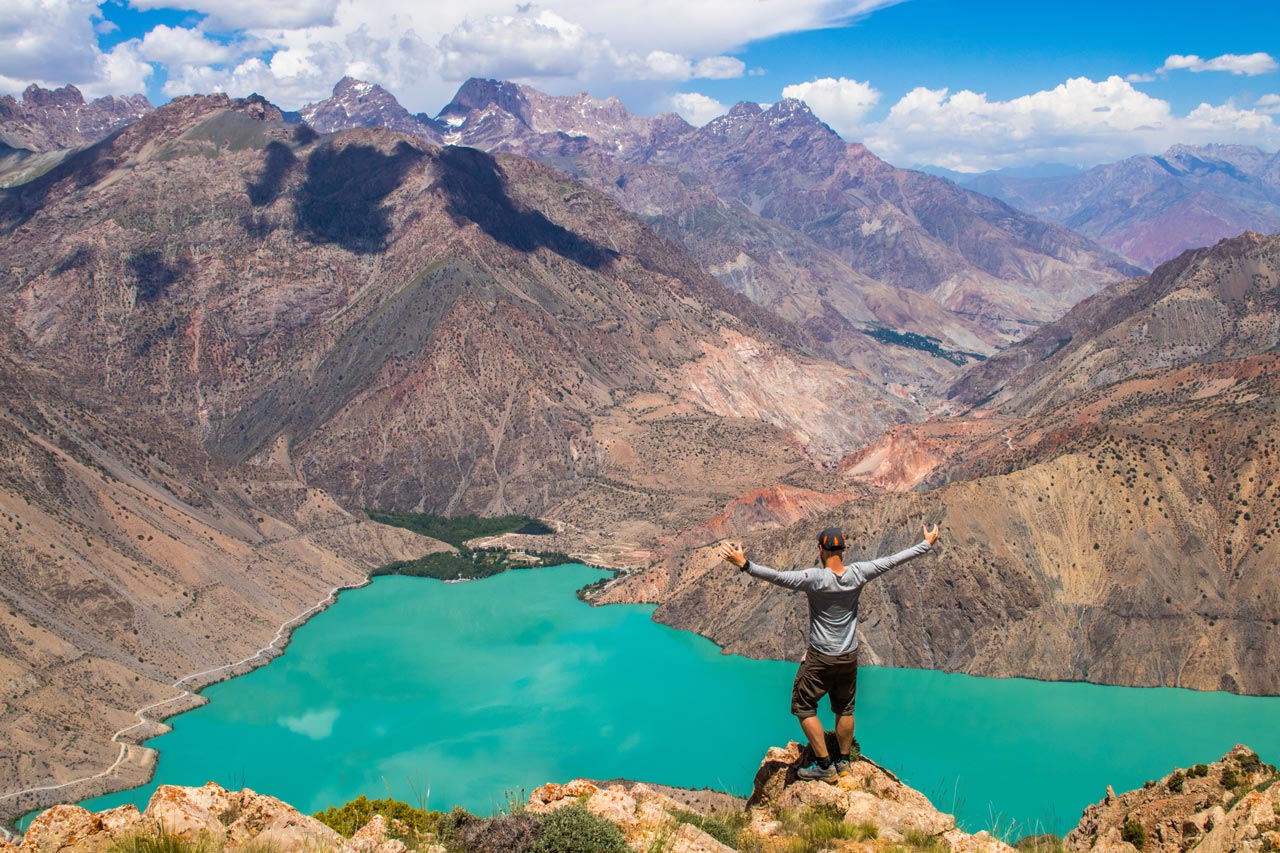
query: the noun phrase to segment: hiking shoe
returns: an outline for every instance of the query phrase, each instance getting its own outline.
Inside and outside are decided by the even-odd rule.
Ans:
[[[836,768],[834,764],[828,766],[824,768],[815,761],[808,766],[800,768],[796,774],[798,780],[805,781],[819,781],[834,782],[838,777]]]
[[[833,765],[839,777],[845,777],[850,775],[852,762],[851,760],[837,759]]]

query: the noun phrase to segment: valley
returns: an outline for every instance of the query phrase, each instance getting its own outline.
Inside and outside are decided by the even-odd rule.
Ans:
[[[709,546],[733,536],[770,565],[808,564],[814,528],[841,523],[862,556],[899,549],[926,519],[944,526],[940,553],[872,586],[863,600],[866,662],[977,675],[1279,694],[1280,600],[1276,593],[1279,238],[1251,233],[1183,254],[1149,274],[1087,238],[930,175],[898,169],[837,135],[799,101],[740,105],[703,127],[631,114],[616,100],[547,96],[528,86],[473,78],[436,118],[407,113],[380,87],[344,79],[330,101],[287,114],[261,97],[182,96],[164,105],[90,101],[59,89],[59,114],[106,109],[79,139],[41,124],[41,92],[22,102],[28,153],[0,159],[9,187],[0,191],[0,443],[0,631],[2,796],[93,775],[125,758],[92,792],[138,784],[150,774],[155,754],[133,745],[163,729],[155,722],[131,731],[123,752],[110,736],[136,722],[134,710],[173,697],[175,680],[253,656],[285,622],[389,566],[449,574],[484,548],[562,556],[629,570],[589,593],[592,603],[655,603],[655,618],[752,657],[794,659],[803,648],[801,604],[733,577],[729,593]],[[380,513],[536,517],[552,532],[498,531],[454,542],[373,521]],[[60,796],[44,791],[0,802],[9,817]]]

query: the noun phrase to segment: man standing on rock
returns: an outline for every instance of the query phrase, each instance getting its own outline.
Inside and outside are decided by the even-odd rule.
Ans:
[[[748,574],[789,589],[805,591],[809,606],[809,641],[793,685],[791,708],[808,740],[815,761],[796,773],[801,780],[835,781],[838,776],[849,774],[854,738],[854,709],[857,674],[857,616],[860,594],[865,584],[900,564],[930,550],[940,534],[936,523],[931,531],[923,526],[923,542],[891,556],[845,565],[841,559],[847,541],[839,528],[829,527],[818,535],[818,568],[780,572],[749,560],[739,545],[721,543],[719,556]],[[827,748],[824,729],[817,715],[817,704],[827,694],[836,719],[835,732],[840,753],[833,762]]]

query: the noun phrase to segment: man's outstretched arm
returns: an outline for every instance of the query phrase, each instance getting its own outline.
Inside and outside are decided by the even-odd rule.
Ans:
[[[718,552],[722,559],[751,575],[765,580],[776,585],[791,589],[803,589],[808,573],[804,571],[786,571],[780,572],[749,560],[740,546],[726,542],[720,545]]]
[[[924,540],[916,545],[890,556],[878,558],[874,560],[851,563],[847,568],[857,576],[860,583],[865,583],[881,575],[904,562],[929,551],[939,536],[939,527],[935,524],[932,530],[922,525]]]

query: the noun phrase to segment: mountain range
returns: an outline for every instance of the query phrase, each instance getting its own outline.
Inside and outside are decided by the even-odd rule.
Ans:
[[[330,100],[287,115],[260,97],[185,96],[103,133],[92,145],[22,154],[0,195],[0,437],[5,449],[0,470],[0,665],[14,691],[0,711],[0,777],[38,781],[96,773],[117,758],[120,782],[146,776],[145,754],[109,742],[142,705],[174,698],[173,679],[253,660],[279,626],[378,565],[450,546],[367,522],[364,510],[537,515],[553,523],[574,553],[636,568],[600,592],[598,601],[657,601],[658,617],[750,655],[794,656],[803,622],[795,601],[749,585],[729,594],[706,545],[725,535],[748,535],[753,555],[782,566],[809,560],[813,526],[840,522],[867,553],[903,546],[924,516],[944,523],[945,546],[929,567],[913,565],[864,596],[869,660],[980,673],[1274,693],[1278,597],[1267,568],[1275,563],[1278,239],[1249,234],[1182,256],[1147,276],[1087,239],[939,178],[896,169],[835,135],[798,101],[738,106],[706,127],[630,114],[616,99],[556,98],[511,83],[471,80],[437,118],[409,114],[378,86],[344,79]]]
[[[1271,234],[1280,228],[1280,153],[1269,154],[1254,147],[1237,145],[1176,146],[1158,156],[1139,156],[1095,167],[1077,175],[1031,177],[990,174],[963,182],[967,188],[998,198],[1023,211],[1067,226],[1149,269],[1187,250],[1205,246],[1248,230]]]
[[[799,101],[785,99],[767,109],[744,102],[701,129],[671,114],[645,118],[631,113],[616,98],[552,97],[527,86],[492,80],[470,79],[437,117],[409,116],[382,87],[348,79],[339,82],[331,99],[303,108],[300,116],[323,119],[318,128],[326,131],[384,123],[433,140],[538,159],[610,194],[688,252],[726,285],[812,332],[832,358],[925,397],[964,364],[991,354],[1108,282],[1141,271],[1062,228],[1052,227],[939,178],[892,168],[861,146],[846,143]]]

